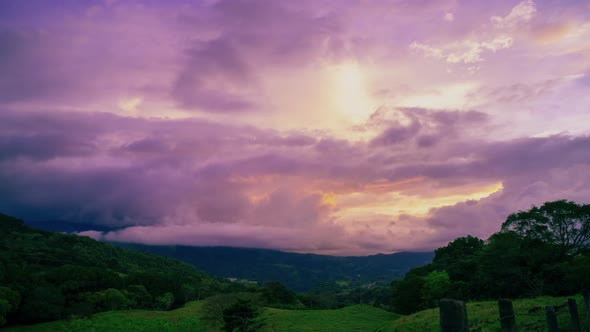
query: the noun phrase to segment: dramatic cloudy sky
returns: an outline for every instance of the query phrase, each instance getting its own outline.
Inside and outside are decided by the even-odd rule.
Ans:
[[[590,2],[583,0],[502,0],[498,1],[448,0],[309,0],[59,1],[0,1],[0,211],[29,220],[61,220],[117,228],[109,232],[88,231],[83,234],[106,240],[157,244],[230,245],[343,255],[433,249],[459,236],[470,234],[484,238],[496,231],[509,213],[560,198],[590,204]]]

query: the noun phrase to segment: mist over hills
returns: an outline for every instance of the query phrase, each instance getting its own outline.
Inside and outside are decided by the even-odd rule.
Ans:
[[[391,254],[380,254],[368,256],[336,256],[294,253],[268,249],[224,247],[162,246],[125,243],[112,243],[118,246],[135,249],[180,260],[195,266],[209,274],[220,277],[252,280],[262,283],[269,281],[279,281],[295,291],[307,291],[321,286],[328,282],[342,281],[349,282],[357,282],[390,281],[396,278],[401,278],[411,268],[431,263],[434,252],[403,252]],[[51,231],[68,232],[78,232],[90,230],[96,230],[96,226],[62,221],[40,222],[26,222],[31,226]],[[105,227],[102,231],[112,230]]]

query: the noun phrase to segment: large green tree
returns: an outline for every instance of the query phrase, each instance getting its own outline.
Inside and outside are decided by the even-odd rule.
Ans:
[[[556,245],[567,254],[577,254],[587,250],[590,245],[590,205],[581,205],[572,201],[562,200],[547,202],[540,207],[533,206],[530,210],[511,214],[502,225],[502,231],[513,231],[527,238],[536,239]]]
[[[223,330],[229,332],[252,332],[259,331],[263,324],[263,322],[259,316],[258,308],[251,303],[251,301],[239,299],[236,303],[223,311],[223,317],[224,323]]]
[[[433,271],[424,278],[424,283],[422,291],[422,299],[424,304],[429,307],[437,305],[439,300],[445,296],[446,296],[451,284],[448,273],[445,271]]]
[[[262,297],[268,305],[285,304],[295,304],[297,300],[296,293],[286,288],[282,283],[276,281],[272,281],[265,284],[262,290]]]

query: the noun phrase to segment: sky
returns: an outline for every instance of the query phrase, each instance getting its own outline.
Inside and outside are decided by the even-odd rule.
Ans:
[[[297,0],[64,1],[0,1],[0,212],[29,220],[60,220],[114,228],[109,231],[86,231],[81,234],[102,240],[154,244],[257,247],[319,254],[352,255],[433,250],[460,236],[472,235],[485,238],[497,231],[510,213],[561,198],[590,204],[590,1],[563,0],[485,1],[464,0]]]

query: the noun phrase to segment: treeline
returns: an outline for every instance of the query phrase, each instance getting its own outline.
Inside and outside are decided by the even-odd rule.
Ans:
[[[191,265],[174,260],[98,242],[86,237],[42,231],[28,227],[19,220],[0,213],[0,326],[6,324],[26,324],[75,317],[84,317],[96,312],[134,308],[168,310],[180,306],[189,301],[224,292],[243,291],[247,286],[213,279]]]
[[[437,249],[432,263],[409,271],[402,280],[392,282],[394,312],[406,314],[436,306],[440,298],[447,297],[465,300],[472,300],[531,297],[543,295],[559,296],[573,294],[590,287],[590,205],[580,205],[570,201],[562,200],[546,203],[540,207],[534,207],[530,210],[511,214],[503,224],[501,230],[485,241],[471,236],[458,238],[446,246]]]

